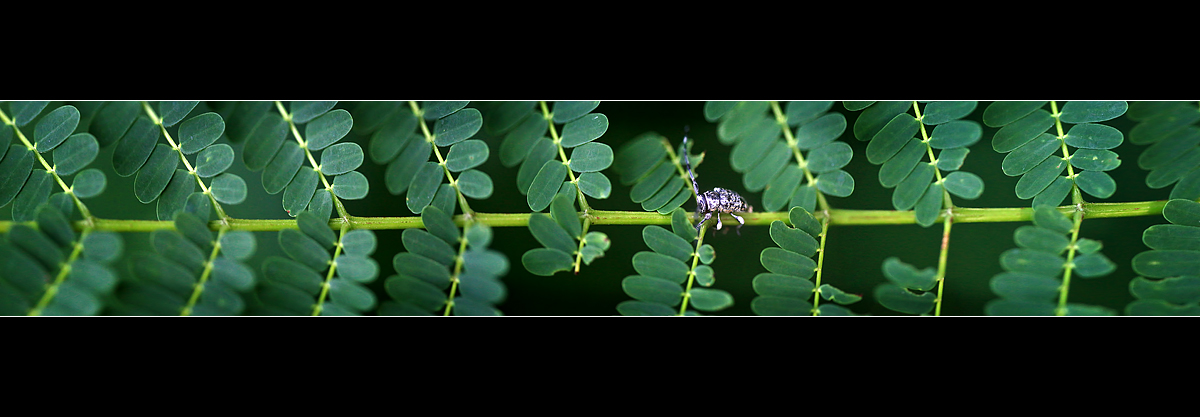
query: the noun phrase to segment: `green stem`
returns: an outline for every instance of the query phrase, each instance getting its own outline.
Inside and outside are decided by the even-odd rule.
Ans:
[[[471,225],[466,223],[463,227],[463,237],[460,238],[459,244],[460,246],[456,257],[451,279],[451,285],[446,302],[446,306],[442,316],[449,316],[453,310],[454,304],[454,298],[456,293],[464,263],[464,259],[463,255],[467,249],[468,242],[465,236],[466,230]]]
[[[930,160],[929,163],[935,167],[935,172],[938,183],[943,182],[943,178],[939,169],[936,168],[936,158],[933,152],[933,148],[928,143],[930,139],[924,124],[922,123],[923,118],[917,101],[912,101],[915,118],[918,122],[922,138],[921,141],[926,146],[927,154]]]
[[[213,242],[213,247],[208,260],[205,264],[200,277],[193,289],[193,292],[187,303],[181,311],[181,316],[190,316],[199,298],[203,292],[205,284],[211,275],[213,263],[220,253],[221,247],[220,243],[221,239],[225,234],[227,230],[223,228],[219,230],[217,238]]]
[[[61,285],[70,273],[72,263],[81,255],[83,247],[82,243],[84,239],[90,233],[90,229],[84,229],[67,260],[61,264],[61,268],[53,281],[47,288],[38,302],[27,314],[29,316],[39,316],[56,295]]]
[[[822,221],[822,227],[818,251],[817,265],[814,278],[813,301],[813,305],[812,316],[819,316],[820,287],[823,269],[823,263],[826,245],[826,239],[828,232],[828,228],[830,221],[829,216],[823,216]]]
[[[915,224],[913,211],[832,209],[827,212],[813,213],[816,218],[828,218],[831,226],[872,225],[896,225]],[[1108,218],[1154,216],[1161,215],[1166,200],[1118,203],[1082,203],[1087,218]],[[956,223],[1028,222],[1032,220],[1032,208],[972,208],[956,207],[951,210]],[[589,219],[593,225],[671,225],[671,216],[653,212],[592,210]],[[95,218],[91,230],[126,232],[147,232],[175,228],[172,221],[101,219]],[[403,217],[361,217],[351,216],[347,224],[354,229],[388,230],[424,227],[419,216]],[[271,219],[235,219],[228,220],[226,227],[230,230],[259,231],[277,231],[297,227],[295,220]],[[527,227],[530,213],[477,213],[470,220],[494,227]],[[775,220],[788,221],[788,212],[756,212],[743,215],[748,226],[767,226]],[[0,232],[7,232],[13,224],[33,224],[29,222],[0,221]],[[1069,215],[1076,211],[1076,205],[1057,207],[1060,212]],[[88,221],[78,221],[73,224],[77,232],[89,228]],[[212,221],[209,225],[212,231],[222,230],[222,221]],[[454,216],[456,224],[462,226],[467,221],[462,215]],[[342,220],[330,220],[331,230],[342,226]]]
[[[587,235],[591,222],[590,217],[584,217],[581,231],[579,237],[579,245],[576,254],[576,258],[574,262],[574,273],[578,274],[580,270],[582,262],[582,250],[586,244],[586,240],[583,237]]]
[[[342,240],[349,229],[348,224],[341,224],[337,245],[336,243],[333,255],[330,262],[330,267],[328,271],[313,309],[312,316],[319,316],[323,310],[323,305],[328,295],[331,281],[336,272],[337,266],[336,260],[341,253],[343,247]]]
[[[1079,231],[1087,205],[1083,199],[1082,194],[1077,184],[1072,181],[1072,201],[1076,209],[1072,215],[1073,221],[1070,243],[1065,264],[1058,305],[1055,311],[1055,315],[1062,316],[1067,314],[1067,302],[1070,285],[1070,280],[1074,265],[1073,261],[1077,250],[1075,246],[1079,236]],[[1070,162],[1071,155],[1065,140],[1066,136],[1060,118],[1061,114],[1055,101],[1050,101],[1051,115],[1054,119],[1057,136],[1061,143],[1062,157],[1067,163],[1068,178],[1073,179],[1077,176]],[[1088,216],[1093,217],[1089,211]]]
[[[695,273],[694,271],[698,264],[699,260],[699,250],[703,243],[703,238],[708,227],[702,227],[698,235],[693,254],[692,264],[688,275],[688,279],[681,303],[681,305],[678,316],[684,316],[690,299],[690,291],[692,288],[695,278]]]
[[[1055,122],[1055,126],[1057,134],[1056,138],[1060,140],[1063,159],[1068,162],[1066,167],[1068,174],[1067,178],[1074,179],[1076,175],[1074,168],[1070,163],[1071,156],[1065,140],[1066,135],[1064,131],[1060,117],[1061,114],[1058,109],[1056,101],[1050,101],[1051,111],[1051,115]],[[1082,195],[1077,185],[1072,180],[1072,200],[1073,204],[1079,204],[1083,202]]]
[[[1055,315],[1062,316],[1067,314],[1067,302],[1070,284],[1070,280],[1074,265],[1073,262],[1076,252],[1076,246],[1079,236],[1079,232],[1084,215],[1084,211],[1076,211],[1073,216],[1073,226],[1071,232],[1071,238],[1067,254],[1059,297],[1058,305],[1055,311]]]
[[[952,224],[954,218],[950,216],[944,216],[944,227],[939,257],[936,280],[938,284],[937,294],[935,304],[935,316],[940,316],[946,272],[948,257],[949,243]]]

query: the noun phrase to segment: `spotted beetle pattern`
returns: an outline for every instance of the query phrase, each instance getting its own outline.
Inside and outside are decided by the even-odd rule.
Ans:
[[[717,188],[701,193],[688,159],[687,136],[688,130],[686,126],[683,141],[683,159],[697,197],[697,206],[696,211],[697,217],[704,216],[696,225],[697,233],[710,218],[715,216],[717,220],[717,230],[722,229],[720,214],[725,213],[735,218],[739,223],[736,230],[740,236],[740,227],[745,223],[743,218],[739,216],[734,212],[753,212],[753,207],[746,202],[743,197],[733,191],[722,188]]]

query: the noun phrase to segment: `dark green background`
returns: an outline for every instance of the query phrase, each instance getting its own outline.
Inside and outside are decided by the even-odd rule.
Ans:
[[[576,275],[565,271],[549,278],[529,274],[520,263],[521,253],[539,246],[525,227],[496,227],[493,248],[505,252],[512,267],[505,278],[510,296],[497,307],[507,315],[615,315],[617,303],[630,299],[621,289],[621,279],[634,273],[630,259],[635,252],[648,250],[641,239],[642,226],[601,225],[590,229],[607,233],[613,243],[609,252]],[[872,289],[885,281],[880,270],[883,260],[892,255],[919,268],[936,267],[941,237],[942,226],[890,225],[831,227],[828,237],[823,282],[865,297],[848,308],[858,314],[895,315],[872,300]],[[703,119],[703,101],[623,102],[603,102],[593,111],[607,115],[611,125],[599,141],[616,148],[646,130],[658,132],[677,142],[681,139],[684,125],[690,126],[694,152],[707,152],[706,161],[696,171],[702,191],[716,186],[741,191],[741,176],[729,169],[728,148],[716,141],[716,125]],[[985,302],[996,298],[987,285],[992,276],[1000,272],[999,255],[1014,246],[1012,232],[1025,223],[978,223],[953,226],[942,315],[983,315]],[[1121,312],[1131,300],[1127,284],[1135,275],[1128,264],[1132,256],[1147,249],[1141,242],[1141,233],[1148,225],[1165,222],[1160,216],[1085,220],[1080,235],[1103,242],[1103,253],[1119,266],[1114,273],[1097,279],[1073,279],[1069,301],[1104,306]],[[735,305],[715,315],[754,315],[749,307],[754,295],[750,280],[765,269],[757,262],[760,250],[773,245],[765,227],[746,226],[738,237],[730,228],[705,237],[716,248],[716,287],[734,295]],[[983,177],[986,190],[978,200],[953,199],[959,207],[1027,207],[1030,201],[1017,199],[1013,191],[1017,178],[1004,176],[999,167],[1004,155],[991,150],[990,141],[995,129],[984,127],[983,139],[973,147],[962,169]],[[855,176],[855,192],[847,198],[827,198],[833,208],[891,210],[891,190],[878,185],[878,167],[867,163],[863,153],[866,143],[855,139],[849,126],[840,139],[855,148],[855,158],[845,170]],[[118,219],[154,219],[154,205],[141,205],[132,194],[132,179],[111,175],[111,145],[90,165],[110,173],[108,187],[103,196],[85,202],[97,217]],[[496,191],[490,199],[469,202],[479,212],[529,212],[524,196],[517,191],[515,183],[516,168],[503,167],[496,156],[500,138],[484,130],[475,136],[490,145],[493,155],[480,169],[493,177]],[[1136,157],[1145,147],[1126,142],[1114,150],[1121,155],[1122,165],[1110,173],[1118,183],[1116,194],[1104,201],[1117,202],[1165,199],[1170,189],[1151,190],[1143,184],[1146,172],[1136,167]],[[359,170],[371,180],[371,192],[365,200],[344,202],[348,212],[358,216],[409,216],[402,197],[389,194],[382,180],[383,169],[368,159]],[[240,163],[241,144],[233,144],[240,158],[229,171],[242,176],[250,187],[249,197],[241,205],[224,205],[228,214],[238,218],[287,218],[280,206],[280,195],[267,195],[262,189],[259,173],[247,171]],[[383,301],[382,282],[392,273],[391,258],[402,249],[399,230],[375,231],[380,242],[374,258],[380,263],[380,277],[371,285]],[[617,174],[606,171],[615,188],[608,200],[590,200],[591,207],[606,210],[641,210],[628,196],[629,188],[619,183]],[[257,254],[247,262],[257,272],[263,257],[281,255],[274,232],[259,232]],[[147,234],[125,234],[126,253],[146,249]],[[1127,133],[1133,122],[1123,117],[1106,123]],[[836,102],[832,110],[843,113],[852,127],[857,115]],[[988,102],[982,102],[967,119],[978,121]],[[368,138],[352,132],[346,139],[367,146]],[[760,206],[761,192],[743,194],[754,206]],[[337,107],[353,110],[354,102],[342,102]],[[11,218],[7,207],[0,211],[0,218]],[[129,270],[123,262],[116,266],[123,275]],[[687,202],[683,209],[694,210],[694,202]]]

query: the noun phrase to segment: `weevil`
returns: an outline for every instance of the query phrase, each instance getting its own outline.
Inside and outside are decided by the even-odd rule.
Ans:
[[[717,220],[717,230],[722,229],[720,214],[725,213],[734,217],[739,223],[736,231],[740,236],[740,229],[745,223],[744,219],[734,212],[744,213],[753,212],[753,207],[745,201],[745,199],[736,192],[722,188],[717,188],[701,193],[697,183],[688,158],[687,135],[689,129],[685,126],[683,142],[683,159],[689,175],[697,200],[696,214],[698,218],[703,214],[702,218],[696,225],[697,233],[710,218],[715,216]]]

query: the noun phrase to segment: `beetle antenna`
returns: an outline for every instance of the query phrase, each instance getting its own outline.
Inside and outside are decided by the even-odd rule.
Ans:
[[[691,126],[685,125],[684,129],[683,146],[682,150],[684,162],[686,167],[693,186],[694,192],[698,198],[700,194],[699,189],[693,173],[690,163],[688,154],[690,153],[688,149],[687,142],[687,135]]]

